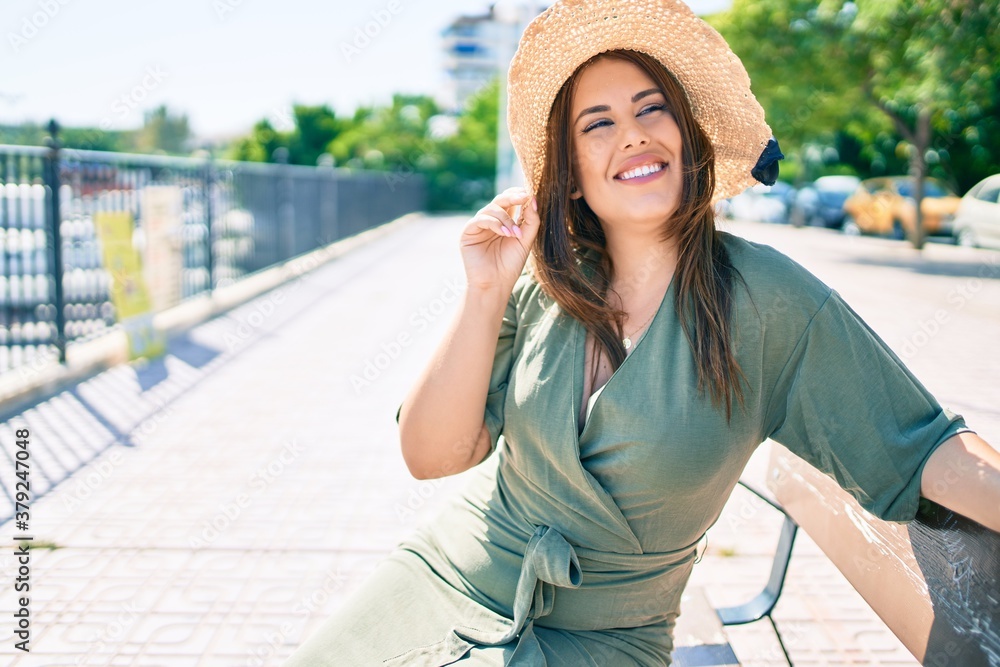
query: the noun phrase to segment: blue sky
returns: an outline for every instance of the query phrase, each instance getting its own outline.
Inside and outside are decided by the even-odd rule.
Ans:
[[[485,13],[490,3],[485,0],[206,0],[175,0],[157,3],[122,0],[4,0],[0,23],[0,124],[55,119],[65,125],[92,125],[116,130],[141,126],[143,111],[165,102],[175,112],[187,113],[194,133],[202,137],[223,137],[244,134],[259,118],[268,117],[279,128],[286,126],[292,103],[329,104],[338,114],[349,115],[359,104],[386,103],[394,92],[438,94],[445,82],[439,34],[457,15]],[[353,42],[357,31],[379,14],[385,24],[361,51],[346,57],[343,46]],[[726,8],[731,0],[688,0],[695,12],[704,13]]]

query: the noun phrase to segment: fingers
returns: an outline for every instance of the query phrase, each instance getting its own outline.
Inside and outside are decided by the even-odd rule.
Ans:
[[[535,225],[539,222],[537,198],[532,194],[525,191],[525,200],[522,205],[521,209],[520,222]]]
[[[525,187],[512,187],[497,195],[493,203],[502,209],[506,215],[505,223],[512,224],[515,232],[520,233],[519,225],[538,221],[536,205],[533,196]],[[513,210],[520,206],[520,212],[516,220],[512,219]],[[534,220],[528,220],[529,215]]]
[[[489,229],[499,235],[511,237],[523,238],[521,224],[538,224],[538,217],[533,198],[527,190],[521,187],[513,187],[506,190],[496,196],[492,202],[481,209],[473,219],[480,228]],[[513,212],[519,206],[521,210],[516,221],[513,216]]]
[[[520,205],[520,211],[517,220],[513,229],[516,235],[520,238],[525,238],[524,232],[529,229],[531,230],[528,236],[529,241],[533,237],[539,226],[539,216],[537,212],[537,202],[535,197],[531,193],[524,189],[520,189],[520,193],[513,197],[513,201]]]
[[[499,205],[507,211],[518,205],[522,205],[528,202],[530,198],[530,194],[524,187],[512,187],[502,192],[495,197],[493,203]]]
[[[481,212],[487,213],[495,217],[499,221],[501,225],[506,226],[510,228],[515,226],[515,221],[507,211],[499,205],[495,203],[491,203],[482,208]]]
[[[472,218],[471,222],[477,225],[479,228],[489,230],[499,236],[513,236],[517,235],[510,229],[515,226],[509,220],[505,213],[501,211],[502,215],[508,219],[502,221],[498,218],[498,214],[488,206],[482,209],[477,215]]]

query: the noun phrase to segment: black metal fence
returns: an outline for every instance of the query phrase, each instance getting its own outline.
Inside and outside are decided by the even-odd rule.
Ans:
[[[179,205],[176,243],[181,257],[176,297],[181,300],[204,293],[311,250],[425,207],[427,186],[421,175],[350,171],[331,168],[125,154],[59,148],[57,138],[51,138],[48,147],[0,145],[0,374],[25,366],[65,362],[67,346],[102,335],[118,326],[115,308],[110,298],[112,276],[104,264],[93,215],[100,211],[129,211],[135,219],[135,245],[144,248],[149,191],[166,185]],[[50,123],[50,132],[56,136],[57,127]]]

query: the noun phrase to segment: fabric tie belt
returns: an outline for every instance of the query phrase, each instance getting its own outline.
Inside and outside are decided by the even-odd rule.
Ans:
[[[527,545],[517,585],[513,607],[514,619],[508,631],[502,634],[477,631],[466,627],[455,628],[454,633],[464,639],[486,645],[503,645],[521,634],[521,638],[514,653],[505,664],[544,664],[543,655],[533,630],[533,619],[550,614],[553,608],[555,595],[554,586],[578,588],[582,581],[582,573],[578,557],[574,549],[558,530],[543,525],[536,528]]]
[[[694,560],[695,547],[666,553],[622,554],[601,552],[572,546],[557,529],[543,525],[537,527],[527,544],[513,602],[513,621],[505,632],[480,630],[466,626],[454,627],[453,632],[462,639],[482,645],[503,645],[520,636],[515,650],[505,664],[509,666],[544,664],[544,655],[534,632],[534,620],[552,613],[555,601],[555,587],[580,590],[582,579],[581,558],[585,565],[595,597],[613,590],[616,597],[629,601],[604,610],[600,604],[585,604],[586,609],[572,608],[582,614],[594,614],[592,621],[596,628],[632,627],[662,620],[662,613],[678,601],[689,570],[678,570],[675,566]],[[667,595],[668,599],[656,596],[657,581],[661,593]]]

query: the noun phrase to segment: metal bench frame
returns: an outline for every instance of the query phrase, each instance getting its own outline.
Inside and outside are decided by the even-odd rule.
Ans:
[[[737,483],[783,514],[784,519],[769,578],[762,591],[744,604],[716,609],[716,612],[724,626],[745,624],[759,621],[766,616],[774,631],[784,656],[790,667],[794,667],[777,626],[771,614],[781,594],[791,556],[798,525],[789,515],[782,506],[770,498],[753,485],[741,479]]]

